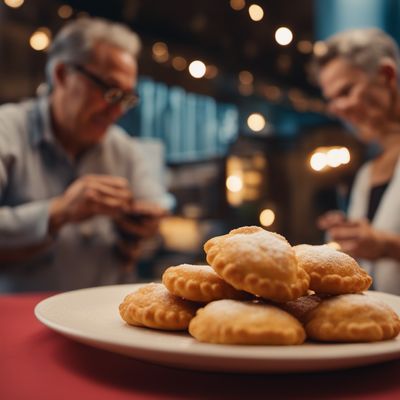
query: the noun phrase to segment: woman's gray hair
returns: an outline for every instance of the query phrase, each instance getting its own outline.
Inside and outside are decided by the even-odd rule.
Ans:
[[[48,85],[52,85],[54,69],[57,64],[61,63],[82,64],[90,62],[95,45],[99,42],[105,42],[122,49],[130,54],[135,60],[140,50],[141,44],[138,35],[132,31],[125,25],[98,18],[80,18],[69,23],[63,27],[55,37],[49,49],[46,67],[46,74]]]
[[[344,58],[350,63],[360,68],[368,73],[372,73],[377,70],[382,59],[389,58],[393,60],[398,70],[400,65],[399,47],[393,38],[378,28],[364,28],[362,29],[353,29],[344,31],[336,34],[324,41],[318,42],[314,48],[313,60],[311,65],[313,76],[317,78],[321,68],[337,57]]]

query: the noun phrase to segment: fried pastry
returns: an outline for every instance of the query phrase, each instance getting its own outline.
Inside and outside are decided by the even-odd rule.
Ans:
[[[264,345],[295,345],[303,343],[305,339],[305,333],[303,328],[299,322],[293,317],[284,311],[271,305],[248,303],[235,300],[220,300],[209,303],[205,307],[198,310],[196,315],[191,321],[189,327],[189,333],[197,339],[202,342],[225,344]]]
[[[400,331],[400,321],[398,315],[386,304],[376,299],[369,295],[361,294],[343,294],[345,295],[334,296],[322,301],[320,305],[307,314],[307,320],[305,324],[306,333],[309,338],[320,341],[347,342],[371,342],[391,339],[397,336]]]
[[[151,328],[166,330],[186,330],[198,307],[198,305],[173,295],[166,289],[164,285],[157,283],[149,283],[132,293],[127,295],[119,307],[119,311],[122,319],[131,325],[138,326],[143,326]]]
[[[280,302],[292,300],[304,295],[308,291],[309,277],[297,264],[297,260],[293,249],[284,237],[280,235],[255,226],[237,228],[226,235],[215,237],[206,242],[204,248],[207,254],[207,261],[222,278],[236,289],[241,290],[269,299]]]
[[[341,294],[361,292],[368,289],[372,283],[372,278],[358,264],[352,257],[340,251],[334,249],[326,245],[316,246],[303,244],[293,247],[297,257],[299,266],[305,270],[310,277],[310,288],[317,293],[334,294]]]
[[[208,265],[199,265],[181,264],[181,265],[169,267],[164,273],[162,277],[162,282],[171,293],[189,300],[199,302],[208,302],[221,299],[248,299],[252,296],[247,293],[237,290],[227,283]]]

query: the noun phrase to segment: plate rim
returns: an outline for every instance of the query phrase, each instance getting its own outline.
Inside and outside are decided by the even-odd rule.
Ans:
[[[227,369],[196,367],[196,359],[200,364],[209,359],[222,361],[235,360],[269,364],[275,362],[311,363],[322,364],[331,361],[341,364],[362,365],[371,364],[375,362],[400,358],[400,339],[379,342],[365,343],[319,343],[313,342],[300,345],[284,346],[258,345],[227,345],[203,343],[197,341],[185,332],[181,333],[191,339],[194,344],[189,348],[185,346],[173,348],[164,346],[157,341],[150,346],[146,343],[133,341],[129,344],[116,341],[111,338],[105,338],[99,334],[88,333],[73,327],[63,326],[45,316],[43,309],[52,303],[84,292],[100,292],[104,290],[121,290],[121,301],[125,295],[146,283],[134,283],[132,284],[99,286],[74,290],[53,295],[41,300],[34,308],[34,313],[37,319],[45,326],[54,331],[79,342],[146,361],[150,355],[159,355],[163,358],[171,356],[180,357],[183,364],[175,363],[176,366],[187,366],[187,359],[192,359],[189,365],[195,369],[205,369],[222,371],[259,372],[265,371],[272,372],[269,368],[258,368],[253,371],[245,371],[231,367]],[[177,334],[182,332],[159,331],[151,329],[126,325],[121,319],[121,327],[126,327],[140,333],[163,334]],[[381,298],[392,298],[400,304],[400,297],[395,295],[382,292],[370,291],[366,294]],[[303,350],[309,344],[313,349],[318,348],[318,352],[313,351],[310,355],[305,356],[299,349]],[[336,354],[327,356],[323,351],[328,348]],[[321,370],[320,368],[300,369],[294,368],[294,371]],[[267,358],[264,352],[259,349],[268,349],[269,354]],[[356,354],[348,348],[353,350],[359,347],[361,351]],[[362,361],[372,359],[367,364]],[[165,360],[159,364],[169,364]],[[333,369],[347,367],[340,366]],[[283,371],[290,372],[287,368]],[[141,353],[135,356],[135,352]],[[153,358],[152,362],[158,362]]]

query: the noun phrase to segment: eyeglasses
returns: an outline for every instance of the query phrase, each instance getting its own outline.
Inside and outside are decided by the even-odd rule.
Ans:
[[[124,110],[127,110],[137,105],[139,101],[139,97],[138,93],[134,90],[128,92],[116,87],[111,86],[100,78],[88,70],[84,66],[77,64],[70,64],[69,66],[91,80],[94,83],[101,89],[103,93],[104,99],[107,103],[112,105],[119,104],[123,107]]]

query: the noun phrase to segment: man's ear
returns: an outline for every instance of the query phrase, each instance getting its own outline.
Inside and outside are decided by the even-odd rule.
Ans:
[[[66,78],[67,74],[67,67],[65,64],[61,63],[60,63],[56,65],[53,72],[53,81],[55,86],[63,86],[65,83]]]
[[[397,81],[398,77],[398,72],[397,67],[393,59],[389,58],[390,57],[386,57],[381,60],[378,70],[379,74],[379,75],[383,77],[385,82],[392,87],[393,85],[397,87],[398,83]]]

